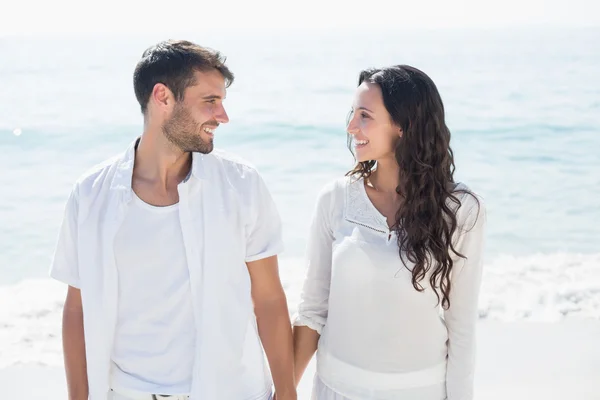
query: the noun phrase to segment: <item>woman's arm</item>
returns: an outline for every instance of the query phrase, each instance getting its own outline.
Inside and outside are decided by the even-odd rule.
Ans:
[[[478,314],[478,301],[482,272],[483,261],[482,257],[485,240],[486,213],[484,203],[480,198],[478,203],[473,196],[467,194],[458,213],[458,238],[455,245],[456,250],[466,258],[455,257],[453,269],[451,277],[450,308],[444,312],[444,317],[448,331],[448,356],[446,382],[448,400],[473,400],[473,383],[475,363],[475,354],[476,340],[475,333]]]
[[[301,301],[298,308],[298,315],[294,323],[294,348],[296,385],[298,384],[307,366],[316,350],[321,331],[327,321],[329,292],[331,275],[332,245],[334,240],[331,222],[331,205],[333,198],[334,186],[329,186],[323,190],[319,196],[309,232],[307,251],[308,267],[301,296]]]

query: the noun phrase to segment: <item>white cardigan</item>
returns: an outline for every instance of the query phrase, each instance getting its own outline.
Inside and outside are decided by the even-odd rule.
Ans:
[[[334,391],[350,399],[403,400],[459,400],[472,400],[477,307],[481,276],[486,216],[482,198],[477,202],[473,196],[457,193],[462,205],[457,213],[458,227],[453,238],[456,250],[468,258],[462,259],[455,256],[451,280],[450,309],[444,312],[437,304],[437,298],[429,285],[429,275],[421,283],[425,292],[416,291],[411,282],[411,274],[400,261],[396,233],[389,230],[386,219],[374,206],[368,197],[362,179],[344,178],[326,187],[320,195],[309,235],[307,274],[295,324],[308,326],[321,334],[317,356],[317,372],[321,380]],[[459,184],[457,189],[467,189],[465,185]]]

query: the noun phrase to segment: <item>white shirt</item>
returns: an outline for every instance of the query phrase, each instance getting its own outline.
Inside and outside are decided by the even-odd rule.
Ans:
[[[267,400],[270,394],[272,382],[259,338],[252,304],[250,279],[246,263],[275,255],[283,250],[280,217],[261,176],[252,166],[232,155],[216,150],[207,155],[194,153],[190,178],[178,186],[180,223],[188,268],[196,334],[190,400],[220,399],[227,400]],[[133,196],[131,184],[136,144],[132,143],[126,152],[92,169],[77,181],[68,199],[50,273],[52,277],[81,290],[84,318],[84,331],[90,400],[105,400],[110,386],[111,356],[118,319],[118,293],[119,279],[115,256],[115,238],[127,215]]]
[[[450,309],[442,312],[435,294],[429,285],[429,275],[421,283],[427,290],[419,293],[412,285],[411,274],[400,261],[396,233],[389,230],[386,219],[373,205],[367,195],[362,179],[346,178],[329,186],[321,193],[309,235],[307,274],[295,324],[308,326],[321,334],[317,356],[317,369],[320,379],[333,390],[348,398],[383,400],[443,400],[472,399],[477,302],[481,277],[485,209],[481,199],[477,202],[473,196],[456,193],[462,204],[457,213],[458,227],[453,239],[457,251],[466,256],[466,260],[455,257],[451,278]],[[462,183],[457,189],[467,189]]]
[[[179,216],[178,204],[162,207],[158,207],[147,204],[134,194],[125,218],[115,238],[115,259],[118,271],[118,317],[112,356],[111,385],[112,389],[133,390],[145,393],[176,394],[190,394],[196,333],[194,323],[193,308],[188,267]]]

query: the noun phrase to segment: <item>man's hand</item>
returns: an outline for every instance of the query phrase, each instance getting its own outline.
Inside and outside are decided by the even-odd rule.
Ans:
[[[286,298],[280,279],[278,271],[278,258],[274,256],[247,263],[252,287],[251,291],[259,333],[270,367],[276,392],[280,395],[276,395],[279,400],[297,400],[294,378],[293,343],[292,332]]]

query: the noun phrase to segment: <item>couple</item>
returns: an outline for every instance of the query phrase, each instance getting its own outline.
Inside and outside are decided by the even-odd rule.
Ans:
[[[308,238],[308,268],[297,316],[292,326],[278,272],[277,255],[282,251],[281,222],[264,181],[253,167],[231,155],[213,149],[214,130],[229,119],[222,102],[234,77],[219,53],[186,41],[164,41],[145,51],[134,72],[134,89],[144,117],[144,133],[122,154],[84,174],[74,186],[68,199],[50,275],[69,285],[63,313],[63,343],[69,400],[118,400],[267,400],[274,395],[277,400],[296,400],[296,386],[314,353],[318,352],[312,399],[319,400],[472,400],[475,333],[485,219],[484,203],[464,185],[453,182],[454,163],[443,105],[433,81],[421,71],[405,65],[362,71],[347,125],[348,141],[358,163],[346,176],[330,184],[320,193]]]

